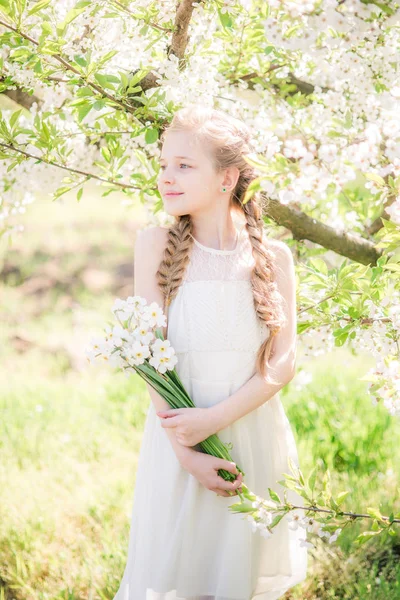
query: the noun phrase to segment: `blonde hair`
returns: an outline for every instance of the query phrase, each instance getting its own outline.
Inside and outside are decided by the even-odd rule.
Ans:
[[[275,254],[266,244],[263,238],[263,222],[259,196],[257,191],[244,205],[242,201],[249,185],[256,176],[254,169],[244,158],[247,153],[254,152],[251,142],[251,131],[242,121],[219,110],[192,104],[176,111],[171,122],[159,138],[163,141],[167,133],[173,131],[188,131],[209,150],[210,158],[214,167],[217,172],[232,166],[237,167],[240,174],[231,198],[231,208],[245,216],[245,225],[252,247],[252,252],[255,262],[251,275],[251,283],[254,299],[255,310],[259,318],[268,326],[270,334],[260,347],[256,358],[256,369],[266,380],[273,382],[266,375],[272,353],[272,339],[286,322],[286,318],[283,308],[283,299],[277,288],[274,268]],[[164,297],[166,312],[173,297],[177,294],[189,261],[190,250],[193,243],[191,215],[175,216],[176,222],[169,228],[167,242],[162,259],[157,272],[157,280]]]

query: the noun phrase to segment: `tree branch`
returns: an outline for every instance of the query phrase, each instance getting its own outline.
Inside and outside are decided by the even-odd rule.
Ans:
[[[43,162],[52,166],[85,176],[88,179],[94,179],[114,185],[115,185],[124,189],[136,189],[141,190],[142,188],[138,186],[116,181],[114,180],[110,180],[94,174],[82,171],[81,170],[54,162],[39,156],[33,155],[21,149],[11,145],[0,142],[0,146],[16,152],[40,162]]]
[[[34,95],[35,94],[30,95],[22,89],[18,88],[15,90],[6,90],[1,94],[3,94],[19,105],[29,110],[32,106],[35,101],[40,106],[40,99]],[[4,78],[0,78],[0,83],[4,82]]]
[[[328,250],[331,250],[356,262],[367,265],[375,265],[377,260],[382,255],[383,250],[374,246],[373,242],[367,240],[356,234],[345,232],[338,232],[333,228],[309,216],[295,208],[282,204],[277,200],[264,197],[268,207],[265,212],[266,216],[270,216],[277,224],[285,227],[291,231],[295,239],[299,240],[306,239],[320,245]]]

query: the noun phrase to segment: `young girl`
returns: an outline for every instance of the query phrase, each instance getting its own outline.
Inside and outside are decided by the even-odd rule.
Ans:
[[[233,483],[224,481],[217,473],[221,467],[237,474],[235,463],[243,469],[248,489],[267,500],[269,486],[283,498],[282,473],[289,473],[288,456],[298,466],[298,456],[293,434],[278,393],[295,374],[296,338],[295,276],[291,252],[284,243],[266,238],[256,195],[243,204],[244,194],[256,174],[243,157],[253,150],[250,141],[251,133],[242,121],[214,109],[191,105],[176,112],[170,126],[163,133],[158,187],[166,212],[176,218],[172,227],[151,227],[139,233],[135,246],[135,294],[163,306],[168,319],[164,333],[177,353],[176,370],[197,408],[173,409],[148,385],[150,400],[138,463],[126,569],[114,600],[275,600],[306,577],[307,551],[304,529],[293,527],[293,516],[304,517],[301,508],[285,516],[269,535],[266,526],[254,532],[246,516],[229,511],[228,506],[239,501],[237,491],[243,481],[240,475]],[[232,445],[233,463],[202,453],[197,444],[213,433]],[[302,507],[301,497],[287,489],[287,500]]]

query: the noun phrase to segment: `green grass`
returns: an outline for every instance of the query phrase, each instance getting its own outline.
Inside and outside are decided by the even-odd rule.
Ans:
[[[133,251],[136,227],[140,226],[141,211],[121,207],[117,195],[104,198],[84,192],[80,205],[71,197],[57,204],[45,198],[28,207],[24,217],[25,233],[10,246],[2,245],[0,361],[0,600],[108,600],[116,593],[125,565],[137,461],[146,413],[150,400],[142,380],[88,365],[83,352],[91,336],[100,333],[115,298],[133,294]],[[372,363],[369,357],[355,357],[343,349],[304,364],[313,376],[311,383],[299,388],[295,379],[282,393],[282,400],[297,441],[301,468],[305,475],[317,464],[320,476],[329,467],[334,493],[351,490],[343,508],[358,511],[378,505],[384,515],[400,509],[398,466],[400,459],[399,439],[400,423],[381,406],[373,406],[360,378]],[[308,580],[287,593],[286,600],[349,599],[400,600],[399,537],[373,540],[356,550],[351,541],[369,525],[365,520],[347,528],[333,546],[317,538],[315,551],[310,551]]]

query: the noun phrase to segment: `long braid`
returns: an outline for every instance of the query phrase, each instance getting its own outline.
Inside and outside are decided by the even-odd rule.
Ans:
[[[252,198],[242,207],[246,220],[246,227],[252,247],[255,264],[251,274],[251,282],[253,293],[255,310],[259,318],[268,325],[270,334],[260,347],[257,357],[257,369],[265,375],[266,369],[272,356],[272,346],[273,338],[279,331],[282,326],[282,322],[286,323],[286,318],[282,309],[283,299],[277,290],[275,266],[275,254],[265,244],[263,240],[263,222],[260,208]]]
[[[192,231],[192,221],[189,214],[177,218],[176,223],[169,227],[167,243],[156,275],[158,284],[164,296],[164,312],[168,320],[168,309],[173,297],[175,297],[181,284],[188,265],[190,252],[193,242],[191,235]],[[166,337],[167,331],[167,326],[164,333],[164,337]]]

